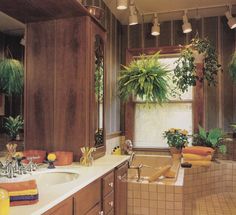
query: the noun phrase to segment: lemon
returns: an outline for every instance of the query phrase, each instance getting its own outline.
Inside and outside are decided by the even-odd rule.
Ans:
[[[56,155],[54,153],[50,153],[49,155],[48,153],[47,159],[50,161],[55,161],[56,159]]]

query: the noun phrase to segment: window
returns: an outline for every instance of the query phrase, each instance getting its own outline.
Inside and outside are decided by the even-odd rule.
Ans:
[[[189,88],[188,92],[181,95],[181,98],[172,98],[166,103],[161,106],[153,103],[150,108],[146,106],[143,102],[139,100],[135,101],[135,109],[134,132],[134,146],[137,148],[167,148],[166,140],[164,140],[163,135],[164,131],[170,128],[177,128],[186,129],[191,134],[193,129],[192,106],[192,99],[193,97],[192,92],[192,88]],[[175,67],[176,56],[165,56],[160,59],[163,64],[168,65],[168,69],[173,71]]]

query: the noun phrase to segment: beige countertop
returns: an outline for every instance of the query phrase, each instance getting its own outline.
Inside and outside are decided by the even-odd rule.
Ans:
[[[76,173],[80,174],[78,178],[72,181],[61,184],[49,186],[39,186],[39,202],[33,205],[25,206],[10,207],[10,215],[17,215],[21,214],[28,215],[37,215],[42,214],[59,203],[75,193],[84,187],[105,174],[128,159],[129,156],[105,155],[105,156],[94,161],[93,165],[89,167],[84,167],[78,164],[79,163],[74,163],[70,166],[56,167],[56,169],[50,170],[44,167],[38,169],[35,174],[40,174],[40,172],[48,172],[59,171],[57,172],[63,171]],[[12,179],[0,178],[0,183],[8,181],[10,182],[18,180],[26,180],[27,175],[23,175],[25,176],[20,176],[16,179]]]

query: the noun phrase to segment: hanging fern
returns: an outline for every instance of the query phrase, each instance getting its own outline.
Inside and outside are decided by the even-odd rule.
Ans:
[[[24,71],[23,66],[18,60],[12,59],[2,59],[0,62],[0,92],[9,95],[15,94],[18,95],[22,93],[23,89],[23,75]]]
[[[155,102],[162,103],[168,100],[168,96],[170,89],[168,82],[169,77],[167,68],[159,62],[159,53],[157,53],[151,57],[149,56],[141,55],[140,58],[136,59],[131,62],[129,66],[122,66],[125,68],[120,73],[119,82],[118,80],[119,94],[120,98],[125,101],[132,95],[136,96],[147,102]]]

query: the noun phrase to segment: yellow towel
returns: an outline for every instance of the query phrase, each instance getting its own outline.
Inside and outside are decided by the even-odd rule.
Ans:
[[[168,171],[170,171],[168,170],[172,167],[169,165],[165,165],[167,166],[162,167],[158,170],[157,171],[157,172],[152,175],[148,178],[148,181],[151,182],[156,181],[159,177],[163,175]]]
[[[188,160],[188,162],[192,164],[194,166],[202,166],[207,167],[211,165],[211,161],[195,161],[197,160],[193,161]]]
[[[18,196],[33,195],[37,195],[38,194],[38,190],[36,189],[28,189],[30,190],[18,191],[13,191],[9,192],[9,196]]]
[[[201,155],[187,153],[183,153],[183,157],[185,161],[191,160],[192,161],[196,160],[197,161],[211,161],[212,159],[212,155],[203,156]]]

